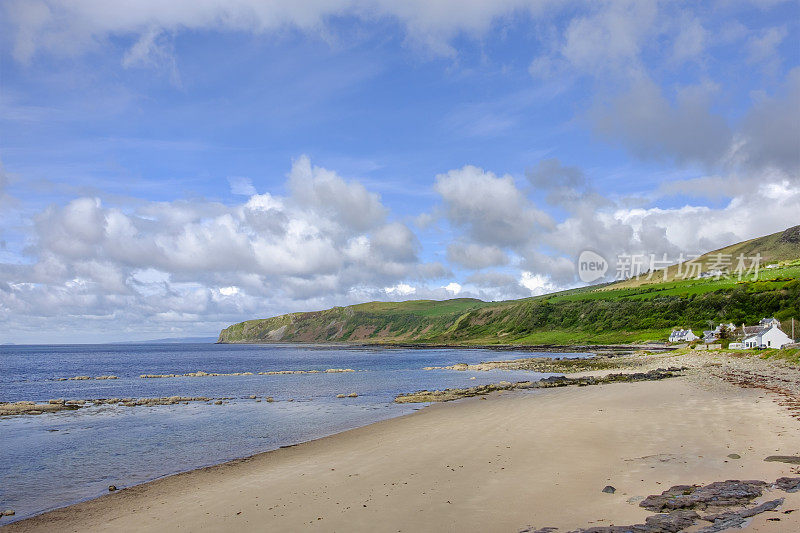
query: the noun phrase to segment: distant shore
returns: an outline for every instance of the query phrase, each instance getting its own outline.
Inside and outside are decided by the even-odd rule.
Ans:
[[[218,341],[214,344],[275,345],[294,345],[306,347],[366,347],[389,348],[432,349],[476,349],[502,351],[519,351],[561,353],[593,352],[606,353],[630,352],[638,350],[659,351],[671,351],[677,349],[664,343],[599,344],[479,344],[392,342],[381,343],[371,342],[360,343],[356,342],[310,342],[312,343],[277,341],[273,342],[261,340],[249,341]]]
[[[532,392],[509,391],[424,408],[415,413],[310,442],[150,482],[8,525],[7,531],[50,531],[54,530],[129,531],[205,530],[210,531],[443,531],[519,531],[556,526],[561,531],[585,527],[642,523],[654,513],[639,506],[642,499],[677,485],[705,484],[728,479],[752,479],[773,482],[779,477],[795,475],[791,464],[763,460],[770,456],[800,453],[800,424],[787,407],[800,378],[777,368],[780,379],[792,381],[782,390],[769,383],[771,368],[761,362],[704,356],[666,354],[652,358],[651,366],[684,363],[696,369],[685,376],[658,381],[540,390]],[[800,495],[767,488],[762,500],[784,497],[783,507],[754,516],[750,528],[755,531],[800,531],[800,513],[785,514],[780,511],[800,507]]]

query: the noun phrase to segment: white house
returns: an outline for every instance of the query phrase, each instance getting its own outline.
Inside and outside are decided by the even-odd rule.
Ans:
[[[675,343],[684,342],[690,342],[695,340],[699,338],[693,333],[691,329],[681,329],[679,330],[673,330],[669,337],[669,342]]]
[[[775,325],[779,327],[781,326],[781,322],[776,319],[771,317],[769,318],[762,318],[759,322],[759,326],[765,328]]]
[[[782,348],[784,345],[793,343],[793,340],[787,335],[773,322],[769,327],[762,329],[759,333],[746,337],[743,341],[744,348]]]

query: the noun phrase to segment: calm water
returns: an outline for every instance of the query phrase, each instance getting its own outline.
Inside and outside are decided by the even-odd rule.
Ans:
[[[49,414],[0,418],[0,509],[15,509],[17,519],[107,493],[107,485],[128,486],[166,475],[298,443],[411,412],[420,406],[393,404],[396,394],[423,389],[471,386],[503,380],[516,381],[542,378],[543,374],[515,371],[465,372],[421,370],[425,367],[531,356],[526,352],[498,352],[485,350],[357,348],[257,345],[166,344],[140,345],[0,346],[0,401],[182,396],[235,397],[223,406],[198,404],[145,407],[102,406]],[[278,370],[323,370],[329,368],[353,368],[355,373],[151,379],[140,379],[141,374],[177,374],[199,371],[226,373]],[[118,380],[56,381],[59,377],[117,375]],[[248,396],[274,396],[275,403],[257,402]],[[358,398],[337,399],[335,394],[357,392]]]

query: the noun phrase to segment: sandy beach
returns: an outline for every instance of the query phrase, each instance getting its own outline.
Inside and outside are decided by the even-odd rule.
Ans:
[[[740,387],[696,374],[659,381],[502,393],[429,406],[410,415],[230,463],[172,476],[12,524],[6,531],[508,531],[554,527],[561,531],[587,527],[642,523],[652,513],[638,506],[640,499],[678,484],[702,484],[730,479],[755,479],[771,482],[798,470],[790,464],[763,461],[766,456],[800,454],[800,424],[774,393]],[[782,508],[753,517],[750,531],[800,531],[800,512],[787,514],[783,511],[800,508],[800,493],[779,492],[762,498],[787,498]],[[601,491],[609,484],[617,490],[612,495]]]

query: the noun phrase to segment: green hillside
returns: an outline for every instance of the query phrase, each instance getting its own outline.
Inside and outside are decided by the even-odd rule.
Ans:
[[[733,245],[707,254],[695,260],[703,265],[711,264],[715,253],[754,255],[760,253],[766,264],[778,264],[773,268],[760,270],[756,280],[729,277],[682,280],[670,275],[667,282],[658,282],[664,275],[653,276],[654,280],[627,280],[615,283],[570,290],[521,300],[490,302],[464,298],[441,301],[374,302],[313,312],[295,313],[234,324],[220,332],[219,342],[232,343],[286,342],[417,343],[472,345],[477,344],[603,344],[665,339],[673,327],[690,327],[702,331],[711,322],[753,323],[765,316],[774,316],[781,320],[800,317],[800,225],[782,232]]]

